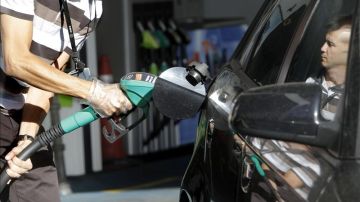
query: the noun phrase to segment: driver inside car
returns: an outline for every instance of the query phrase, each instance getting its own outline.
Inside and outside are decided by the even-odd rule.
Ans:
[[[322,88],[322,116],[326,119],[333,120],[335,115],[337,106],[340,98],[343,92],[346,73],[347,61],[350,37],[351,33],[352,15],[338,17],[333,20],[328,24],[327,29],[326,38],[325,42],[321,48],[321,60],[322,68],[317,78],[310,77],[305,81],[308,83],[317,83],[321,84]]]

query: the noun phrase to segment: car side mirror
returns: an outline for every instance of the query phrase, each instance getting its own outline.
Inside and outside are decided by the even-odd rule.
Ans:
[[[234,100],[234,104],[229,119],[230,128],[235,132],[245,135],[264,138],[296,142],[316,146],[327,147],[331,147],[336,140],[339,129],[339,124],[335,121],[329,121],[322,118],[320,108],[322,91],[321,86],[317,84],[299,83],[289,83],[281,85],[272,85],[254,88],[239,94]]]

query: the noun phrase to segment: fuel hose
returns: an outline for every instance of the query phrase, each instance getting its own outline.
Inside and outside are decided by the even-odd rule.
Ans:
[[[59,124],[52,127],[48,130],[38,135],[33,142],[26,147],[21,153],[16,156],[22,160],[26,160],[29,158],[42,147],[49,145],[53,141],[57,138],[62,136],[73,131],[74,130],[94,121],[99,118],[98,114],[90,106],[76,113],[63,120]],[[9,168],[7,164],[2,170],[0,177],[0,193],[2,193],[5,188],[11,181],[10,177],[5,170]]]

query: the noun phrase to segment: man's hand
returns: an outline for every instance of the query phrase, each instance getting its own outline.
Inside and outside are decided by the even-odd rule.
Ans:
[[[118,115],[121,113],[125,113],[133,107],[131,103],[119,88],[118,84],[105,84],[99,80],[95,79],[92,84],[90,91],[90,96],[89,94],[88,100],[95,111],[99,113],[103,117],[108,117],[114,115]]]
[[[26,173],[30,170],[31,170],[33,166],[31,160],[29,159],[25,161],[21,160],[15,156],[17,155],[27,146],[31,143],[31,140],[24,140],[18,142],[18,146],[12,149],[5,157],[8,163],[9,169],[6,170],[7,174],[12,178],[19,178],[22,174]]]

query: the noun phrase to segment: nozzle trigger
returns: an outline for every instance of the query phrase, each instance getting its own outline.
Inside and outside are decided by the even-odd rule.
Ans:
[[[111,143],[115,142],[118,139],[125,135],[129,132],[129,129],[122,124],[120,122],[121,119],[120,118],[115,120],[112,118],[108,120],[108,122],[110,125],[110,127],[104,126],[102,128],[102,132],[107,141],[108,141]]]
[[[149,104],[145,105],[145,107],[141,108],[138,107],[137,109],[142,109],[142,114],[141,118],[129,126],[124,126],[120,121],[128,116],[128,113],[125,117],[117,118],[112,118],[108,120],[107,125],[103,126],[102,129],[102,133],[106,139],[107,140],[111,143],[115,142],[118,139],[125,135],[131,130],[134,128],[146,118],[148,114],[149,108]]]

